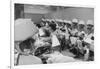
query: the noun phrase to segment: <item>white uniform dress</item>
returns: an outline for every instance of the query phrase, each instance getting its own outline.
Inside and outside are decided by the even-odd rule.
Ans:
[[[71,29],[71,34],[74,36],[70,37],[71,43],[72,44],[74,44],[75,45],[77,41],[77,37],[74,37],[75,34],[78,33],[78,30],[76,29],[72,30]]]
[[[39,31],[37,35],[33,37],[37,39],[36,40],[34,44],[37,50],[38,47],[45,46],[47,43],[42,40],[41,36],[45,35],[45,31],[44,33],[43,28],[39,29]]]
[[[91,38],[93,35],[93,33],[90,34],[85,36],[87,37],[84,38],[84,41],[90,44],[90,50],[94,51],[94,40],[91,39]]]
[[[65,35],[65,39],[68,40],[70,35],[68,31],[70,30],[65,26],[65,31],[66,29]]]

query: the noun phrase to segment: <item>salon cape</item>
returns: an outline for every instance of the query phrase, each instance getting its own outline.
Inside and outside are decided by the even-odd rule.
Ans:
[[[30,56],[21,55],[19,59],[19,65],[25,65],[38,64],[42,64],[42,63],[41,59],[35,56],[29,55]]]
[[[65,56],[61,54],[50,54],[50,57],[47,61],[47,63],[63,63],[68,62],[72,62],[79,61],[74,59],[74,58],[67,56]]]

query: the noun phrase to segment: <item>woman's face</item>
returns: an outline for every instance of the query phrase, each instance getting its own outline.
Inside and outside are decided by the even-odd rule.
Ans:
[[[93,25],[87,25],[87,29],[92,29],[93,27]]]
[[[72,26],[72,28],[77,28],[77,23],[73,23]]]
[[[24,53],[29,54],[30,53],[30,49],[24,49]]]
[[[67,24],[67,27],[70,28],[71,28],[71,24]]]
[[[78,25],[79,29],[80,30],[84,30],[84,25],[80,24]]]
[[[93,27],[93,25],[87,25],[87,31],[90,32],[92,31]]]

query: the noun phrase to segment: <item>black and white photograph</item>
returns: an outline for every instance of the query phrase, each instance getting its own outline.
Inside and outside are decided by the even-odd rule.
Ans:
[[[50,5],[32,4],[26,4],[18,3],[14,3],[14,58],[14,66],[26,65],[45,64],[53,64],[60,63],[79,62],[87,62],[94,61],[94,8],[88,7],[80,7],[68,6]]]

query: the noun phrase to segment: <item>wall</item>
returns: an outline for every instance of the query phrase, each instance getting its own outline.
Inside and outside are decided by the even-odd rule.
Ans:
[[[44,15],[49,13],[50,12],[47,8],[42,5],[43,6],[39,5],[33,5],[25,4],[24,7],[24,14],[25,18],[30,18],[36,23],[40,23],[41,19],[44,18]]]
[[[92,8],[66,8],[65,10],[61,10],[53,13],[50,15],[50,17],[55,18],[67,19],[70,20],[74,18],[82,19],[86,21],[89,19],[95,20],[94,19],[94,9]]]
[[[14,4],[14,8],[15,6],[14,11],[15,9],[14,13],[15,17],[14,15],[14,19],[23,18],[24,16],[24,4]]]
[[[33,22],[34,21],[36,23],[40,23],[42,18],[44,17],[44,14],[36,14],[26,13],[24,14],[25,18],[31,18]]]
[[[83,19],[81,20],[88,21],[86,20],[90,19],[94,20],[94,9],[92,8],[86,8],[78,7],[74,7],[68,8],[70,7],[63,9],[65,10],[61,9],[63,10],[53,11],[52,11],[48,9],[44,6],[43,8],[43,6],[29,5],[24,5],[24,10],[25,16],[24,14],[25,18],[31,18],[35,21],[33,22],[40,22],[41,20],[41,18],[50,18],[65,19],[72,20],[74,18]]]

